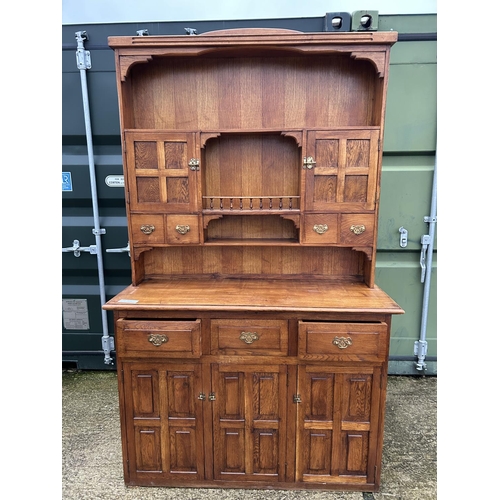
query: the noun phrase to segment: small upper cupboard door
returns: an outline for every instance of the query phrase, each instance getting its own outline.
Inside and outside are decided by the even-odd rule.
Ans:
[[[189,213],[196,212],[198,204],[197,179],[200,154],[196,155],[195,138],[195,133],[125,132],[126,157],[128,173],[128,187],[130,195],[130,209],[147,212],[157,212],[161,211]]]
[[[379,148],[379,132],[376,128],[367,130],[308,131],[304,167],[306,174],[305,207],[309,211],[361,211],[374,210],[377,184],[377,171]]]

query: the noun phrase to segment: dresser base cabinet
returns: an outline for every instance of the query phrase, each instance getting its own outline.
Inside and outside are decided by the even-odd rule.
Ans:
[[[214,297],[209,308],[194,308],[183,301],[187,296],[201,294],[208,282],[186,279],[145,283],[127,288],[104,307],[114,310],[125,480],[127,485],[297,489],[332,489],[377,491],[379,487],[391,315],[400,313],[398,306],[377,287],[357,299],[357,291],[367,290],[365,286],[352,287],[352,301],[349,307],[337,305],[345,287],[327,283],[274,281],[274,288],[263,288],[255,300],[262,301],[277,293],[283,297],[271,308],[240,304],[238,291],[258,284],[232,279],[219,281],[218,302]],[[297,292],[316,290],[296,302],[293,311],[286,311],[290,298],[278,293],[292,284]],[[313,301],[323,305],[314,312]]]

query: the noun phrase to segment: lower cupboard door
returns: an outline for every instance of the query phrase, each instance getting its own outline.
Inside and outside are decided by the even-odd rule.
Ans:
[[[215,397],[213,410],[214,414],[214,478],[218,480],[231,481],[283,481],[285,476],[286,430],[286,388],[287,366],[278,366],[212,365],[212,385]]]
[[[169,364],[164,366],[156,364],[154,369],[146,363],[124,363],[124,383],[128,464],[131,483],[142,484],[153,484],[167,480],[198,480],[204,478],[204,458],[201,401],[196,397],[201,391],[201,371],[199,365],[187,363]]]
[[[301,398],[298,409],[297,481],[314,483],[373,484],[376,476],[378,429],[379,425],[380,369],[371,367],[358,369],[312,366],[299,366],[298,391]]]

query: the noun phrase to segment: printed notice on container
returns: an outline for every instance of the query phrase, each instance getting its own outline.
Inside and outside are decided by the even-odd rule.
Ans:
[[[89,330],[89,317],[88,312],[87,299],[63,299],[62,303],[63,325],[66,330]]]

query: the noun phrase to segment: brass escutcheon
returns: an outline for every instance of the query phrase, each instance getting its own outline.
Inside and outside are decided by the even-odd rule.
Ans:
[[[259,339],[259,336],[255,333],[257,332],[241,332],[240,339],[241,340],[247,344],[251,344],[255,341]]]
[[[363,233],[366,229],[367,228],[363,225],[353,225],[350,227],[350,231],[354,233],[355,235],[359,235]]]
[[[182,235],[184,235],[190,231],[190,226],[188,225],[176,225],[175,230]]]
[[[188,163],[189,166],[192,171],[200,170],[199,169],[200,163],[199,159],[193,158],[191,158]]]
[[[155,226],[150,224],[145,224],[141,226],[140,229],[144,234],[148,235],[155,231]]]
[[[154,334],[150,333],[148,338],[149,342],[150,342],[156,347],[158,347],[165,343],[169,340],[167,336],[162,334]]]
[[[349,337],[335,337],[332,342],[332,344],[338,346],[339,349],[345,349],[351,345],[352,345],[352,339]]]
[[[311,169],[315,166],[316,162],[312,156],[308,156],[310,157],[304,157],[303,160],[303,168]]]
[[[317,224],[313,226],[313,230],[319,234],[324,234],[328,229],[328,225],[324,224]]]

